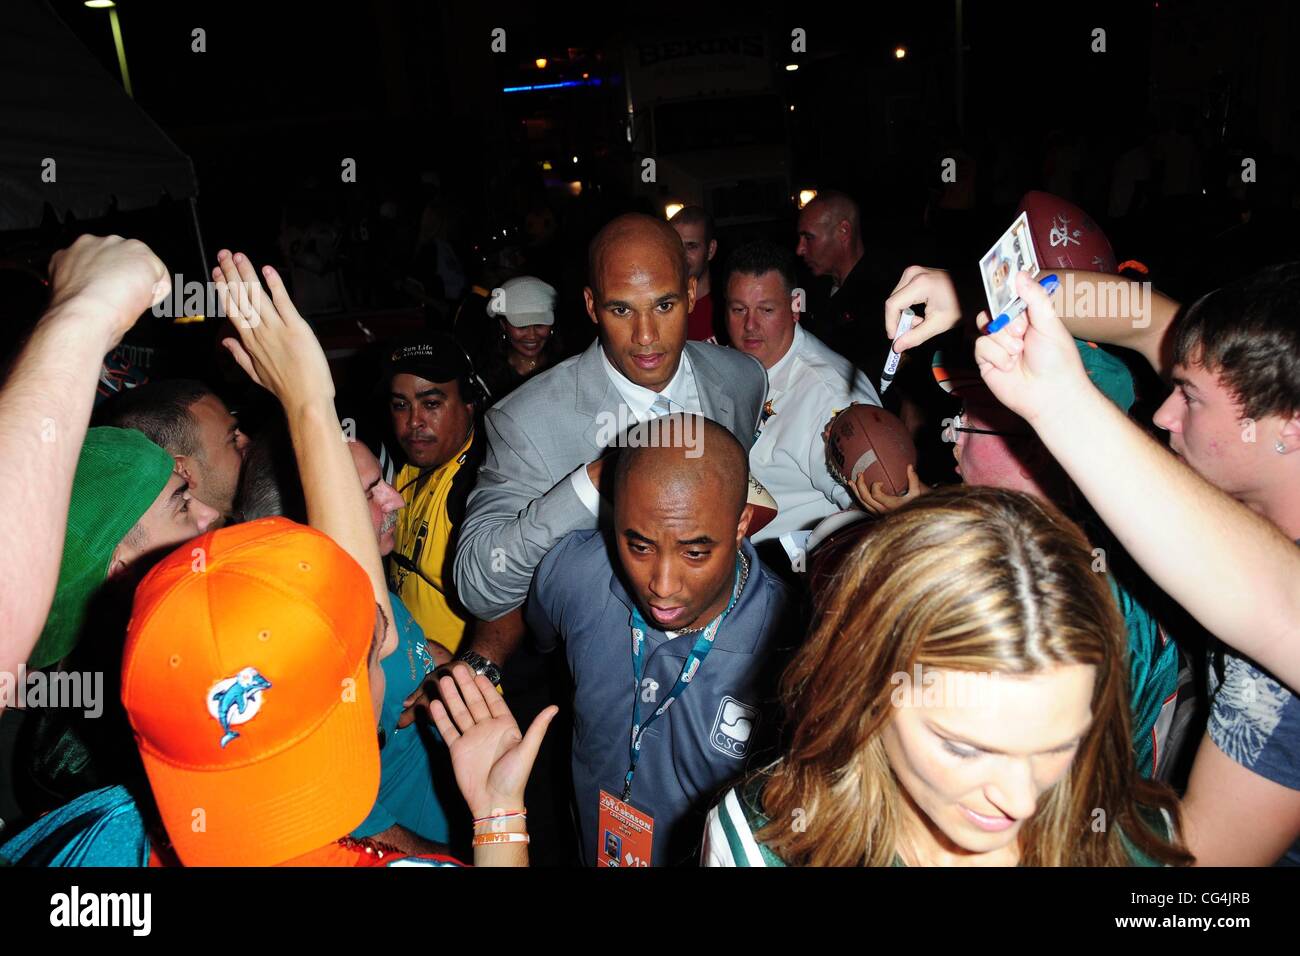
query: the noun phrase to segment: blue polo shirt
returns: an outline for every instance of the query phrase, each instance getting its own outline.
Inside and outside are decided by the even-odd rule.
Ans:
[[[654,819],[652,862],[657,866],[697,859],[706,812],[724,789],[742,774],[753,757],[773,738],[776,725],[776,681],[797,633],[786,618],[794,603],[785,585],[762,564],[747,538],[742,546],[751,566],[747,583],[736,604],[719,629],[712,649],[684,692],[645,733],[629,803]],[[574,683],[572,767],[585,863],[596,864],[600,790],[620,796],[628,766],[634,694],[668,695],[699,633],[672,637],[648,625],[646,632],[644,682],[637,687],[632,663],[630,622],[634,601],[612,565],[613,546],[595,529],[571,532],[548,553],[536,569],[526,608],[526,620],[542,651],[551,651],[562,639]],[[653,710],[653,701],[642,704],[643,719]]]

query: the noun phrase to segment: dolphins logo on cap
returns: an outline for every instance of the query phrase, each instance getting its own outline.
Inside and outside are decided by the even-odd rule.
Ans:
[[[219,743],[222,748],[241,735],[231,727],[244,723],[256,716],[262,704],[262,692],[272,687],[271,683],[254,668],[248,667],[241,670],[237,676],[220,680],[208,690],[208,708],[210,713],[221,725],[223,733]]]

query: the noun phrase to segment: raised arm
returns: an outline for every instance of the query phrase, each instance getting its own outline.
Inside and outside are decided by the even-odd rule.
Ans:
[[[533,721],[526,734],[521,734],[510,710],[485,677],[475,676],[465,664],[457,663],[440,681],[440,699],[430,704],[430,714],[450,752],[455,778],[474,819],[474,864],[481,866],[528,866],[527,829],[524,801],[526,784],[546,730],[559,708],[550,704]]]
[[[984,380],[1000,401],[1029,423],[1115,535],[1151,578],[1221,640],[1274,673],[1292,688],[1300,687],[1300,645],[1294,625],[1300,617],[1300,550],[1269,523],[1204,480],[1142,431],[1090,384],[1071,338],[1041,287],[1021,273],[1015,281],[1030,310],[995,335],[982,336],[975,353]]]
[[[1179,303],[1151,288],[1149,283],[1135,281],[1120,276],[1076,270],[1044,270],[1039,279],[1054,274],[1061,282],[1051,299],[1057,314],[1074,338],[1131,349],[1142,355],[1159,374],[1166,374],[1171,365],[1169,332],[1180,309]],[[903,273],[898,286],[884,304],[887,334],[894,336],[902,309],[923,304],[927,315],[896,342],[895,351],[906,351],[958,325],[969,308],[964,308],[949,272],[912,265]]]
[[[6,517],[0,525],[0,672],[14,673],[27,659],[45,623],[57,583],[73,477],[90,418],[102,361],[143,313],[165,297],[171,285],[164,263],[143,243],[115,236],[97,237],[85,235],[50,259],[52,299],[0,391],[0,505]]]
[[[295,309],[277,272],[269,266],[261,270],[271,294],[265,292],[250,261],[241,253],[218,253],[219,265],[213,272],[225,308],[240,337],[222,341],[251,378],[274,394],[284,409],[304,491],[310,525],[330,537],[359,563],[370,578],[375,598],[386,618],[385,656],[397,645],[397,635],[385,576],[364,493],[334,407],[334,385],[324,353],[313,331]]]

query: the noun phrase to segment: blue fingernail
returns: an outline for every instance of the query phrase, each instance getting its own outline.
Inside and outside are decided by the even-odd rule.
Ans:
[[[992,334],[999,331],[1011,321],[1010,317],[1005,313],[1001,313],[986,326],[985,331],[986,334]]]
[[[1050,295],[1056,292],[1060,285],[1059,279],[1055,274],[1051,274],[1039,280],[1040,286]]]

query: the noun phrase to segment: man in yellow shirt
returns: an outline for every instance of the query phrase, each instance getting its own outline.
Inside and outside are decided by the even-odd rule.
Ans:
[[[483,400],[469,361],[454,339],[440,335],[396,349],[390,356],[387,373],[389,410],[395,436],[407,459],[393,483],[407,505],[398,515],[394,547],[389,566],[389,582],[429,638],[455,653],[472,619],[457,599],[452,578],[455,545],[468,494],[475,482],[483,446],[473,422]]]

